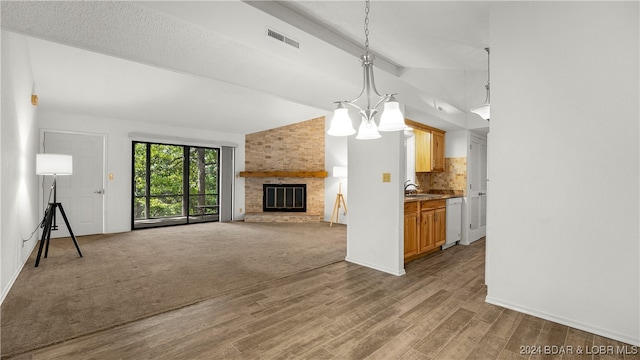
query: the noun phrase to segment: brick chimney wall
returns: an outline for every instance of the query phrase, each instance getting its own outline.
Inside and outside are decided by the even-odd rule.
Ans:
[[[325,117],[313,119],[290,125],[251,134],[245,135],[245,171],[325,171]],[[247,177],[245,181],[245,204],[247,213],[261,213],[263,208],[262,199],[263,184],[307,184],[307,214],[315,214],[322,215],[324,211],[324,178],[275,178]]]

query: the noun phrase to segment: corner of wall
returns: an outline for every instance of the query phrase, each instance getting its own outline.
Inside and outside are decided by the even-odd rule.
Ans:
[[[0,181],[2,185],[0,193],[0,292],[1,296],[0,301],[4,300],[38,240],[34,236],[24,241],[37,227],[40,219],[38,208],[38,178],[35,174],[35,156],[39,149],[38,142],[38,133],[36,117],[37,109],[31,103],[31,97],[34,85],[26,37],[2,30],[2,70],[2,101],[0,139],[0,160],[1,164]]]

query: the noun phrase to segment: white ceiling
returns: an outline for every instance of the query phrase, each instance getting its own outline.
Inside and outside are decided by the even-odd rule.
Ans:
[[[277,2],[204,1],[196,2],[3,2],[1,17],[2,29],[26,35],[41,109],[76,113],[245,134],[330,114],[334,101],[351,99],[360,92],[362,77],[357,55],[362,54],[364,2],[329,1]],[[488,2],[372,1],[370,15],[370,49],[376,56],[376,83],[380,92],[399,92],[398,99],[405,107],[405,116],[446,130],[487,126],[486,122],[468,112],[468,108],[483,101],[486,78],[486,54],[483,49],[489,45]],[[296,49],[266,36],[267,26],[300,42],[300,48]]]

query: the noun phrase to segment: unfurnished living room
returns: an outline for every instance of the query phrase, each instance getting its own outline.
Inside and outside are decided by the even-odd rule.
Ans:
[[[640,3],[636,1],[258,1],[1,1],[0,252],[0,358],[5,359],[450,359],[640,359]]]

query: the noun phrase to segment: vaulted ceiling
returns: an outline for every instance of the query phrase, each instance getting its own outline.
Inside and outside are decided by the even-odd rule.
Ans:
[[[243,2],[239,1],[89,2],[12,2],[2,1],[1,29],[23,34],[31,56],[36,92],[39,96],[41,109],[245,134],[330,114],[336,100],[350,100],[360,93],[362,77],[358,56],[363,53],[364,31],[364,1],[325,1]],[[487,59],[484,48],[489,46],[489,2],[375,1],[371,3],[369,28],[370,49],[376,56],[375,67],[376,85],[381,93],[396,92],[408,118],[447,130],[486,127],[487,122],[468,112],[469,107],[484,102]],[[298,49],[267,36],[268,28],[299,42]]]

